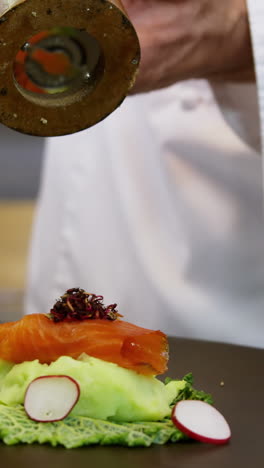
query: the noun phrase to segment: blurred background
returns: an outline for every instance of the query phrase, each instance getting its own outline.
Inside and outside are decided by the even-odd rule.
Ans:
[[[26,278],[26,264],[36,197],[38,192],[42,160],[42,151],[35,139],[30,137],[30,146],[26,137],[0,126],[0,224],[0,306],[1,313],[0,321],[15,320],[22,315],[23,298]]]

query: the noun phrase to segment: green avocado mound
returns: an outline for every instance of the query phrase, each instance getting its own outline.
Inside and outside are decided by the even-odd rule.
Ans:
[[[71,412],[71,416],[81,416],[117,422],[158,421],[170,415],[170,405],[177,395],[179,391],[185,387],[185,382],[177,381],[172,381],[169,385],[165,385],[155,377],[142,375],[128,369],[123,368],[115,364],[91,357],[84,354],[78,360],[64,356],[49,364],[40,364],[38,360],[18,364],[11,367],[3,363],[2,377],[0,381],[0,403],[12,406],[23,403],[26,390],[29,384],[39,376],[52,375],[66,375],[75,379],[80,384],[80,399]]]
[[[173,424],[170,419],[171,409],[176,402],[183,399],[199,399],[212,403],[211,397],[203,392],[194,390],[191,375],[187,375],[183,380],[173,380],[169,379],[164,383],[154,377],[144,376],[110,363],[84,355],[77,360],[64,356],[49,365],[41,364],[37,361],[27,362],[15,365],[4,361],[0,361],[0,440],[9,445],[21,443],[48,443],[53,446],[62,445],[67,448],[98,444],[103,445],[148,446],[155,444],[164,444],[168,442],[176,442],[186,438]],[[31,381],[42,375],[69,375],[79,383],[81,392],[79,401],[68,416],[63,420],[58,422],[42,423],[34,422],[26,415],[23,405],[26,390]]]

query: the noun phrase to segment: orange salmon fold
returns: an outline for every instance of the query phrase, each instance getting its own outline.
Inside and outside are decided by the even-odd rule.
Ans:
[[[168,344],[166,335],[160,331],[154,331],[142,328],[121,320],[112,321],[98,319],[79,321],[55,323],[43,314],[32,314],[24,317],[18,321],[0,324],[0,358],[9,362],[18,363],[37,359],[42,363],[50,363],[62,356],[69,356],[76,359],[83,353],[118,365],[145,375],[156,375],[164,373],[167,369],[168,355]]]

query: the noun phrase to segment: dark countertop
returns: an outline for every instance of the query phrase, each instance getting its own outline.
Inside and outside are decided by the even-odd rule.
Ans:
[[[8,468],[27,468],[32,465],[41,468],[87,468],[88,466],[98,468],[196,468],[262,468],[264,464],[263,438],[264,434],[263,424],[264,406],[264,350],[222,344],[173,338],[170,342],[170,363],[168,375],[181,378],[186,373],[193,372],[195,380],[195,387],[213,394],[215,406],[223,413],[231,427],[232,433],[231,443],[224,446],[216,446],[192,442],[146,448],[100,447],[90,447],[79,449],[67,450],[63,448],[54,448],[47,446],[18,446],[8,447],[0,445],[1,466]]]

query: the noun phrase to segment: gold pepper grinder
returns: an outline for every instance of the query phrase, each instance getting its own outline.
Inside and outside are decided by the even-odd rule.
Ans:
[[[124,100],[135,81],[140,59],[140,48],[137,35],[119,0],[0,0],[0,122],[9,127],[23,133],[39,136],[56,136],[74,133],[90,127],[97,123],[113,112]]]

